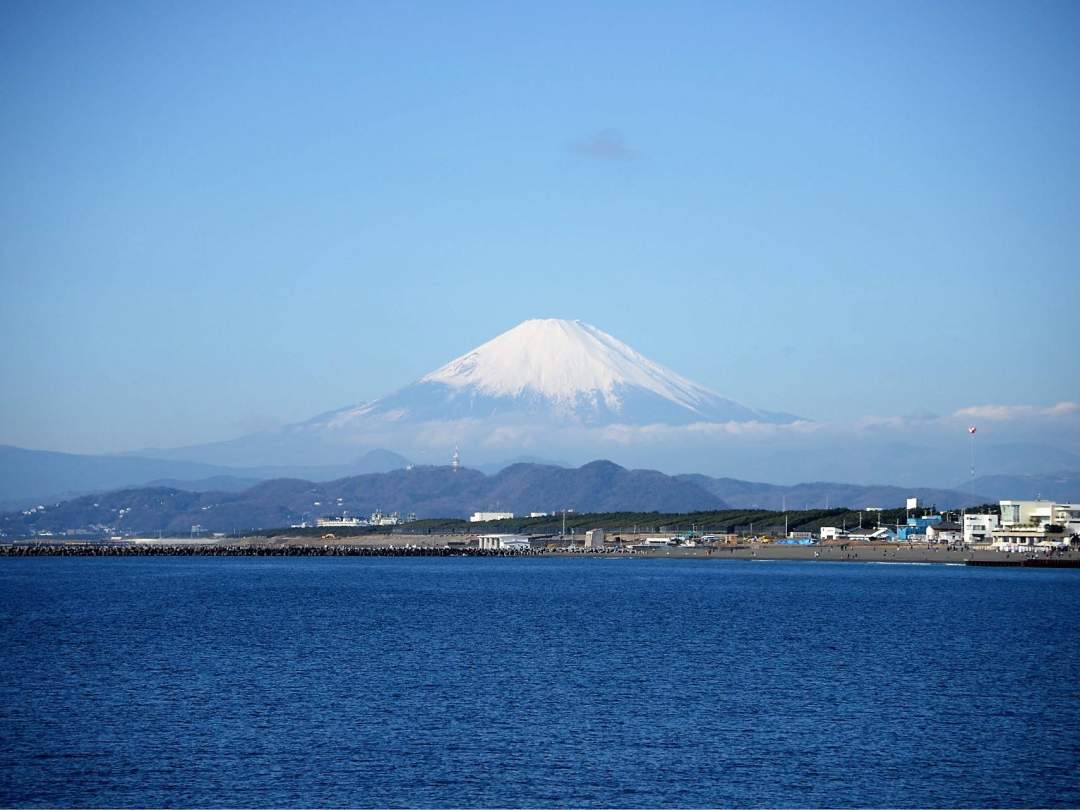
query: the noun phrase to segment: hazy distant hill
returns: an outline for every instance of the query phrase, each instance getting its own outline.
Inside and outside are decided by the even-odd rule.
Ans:
[[[680,512],[724,508],[723,501],[690,482],[647,470],[628,470],[605,460],[574,469],[524,464],[514,465],[491,477],[467,468],[456,472],[449,467],[421,467],[351,477],[320,483],[294,479],[264,481],[241,493],[215,492],[195,493],[169,488],[141,488],[79,498],[33,514],[10,513],[0,517],[0,529],[13,536],[40,530],[55,531],[101,524],[142,532],[187,532],[194,523],[212,532],[277,527],[346,511],[355,515],[366,515],[374,510],[414,512],[420,517],[466,517],[474,511],[496,510],[523,513],[569,509],[592,512],[639,511]]]
[[[738,480],[729,478],[713,478],[704,475],[690,474],[676,477],[697,485],[721,499],[733,508],[790,509],[816,509],[843,506],[857,509],[868,507],[894,508],[904,506],[906,498],[917,497],[921,504],[934,505],[943,509],[984,503],[991,499],[984,496],[981,489],[977,489],[975,498],[965,491],[919,487],[910,488],[884,485],[860,485],[826,482],[818,482],[784,486]]]
[[[980,477],[975,480],[974,486],[978,492],[986,494],[991,501],[1010,499],[1031,500],[1038,498],[1070,503],[1080,502],[1080,472],[1072,471],[1063,471],[1055,474],[1043,475],[997,475]]]
[[[55,497],[68,493],[106,490],[166,478],[182,480],[204,479],[224,473],[221,468],[206,464],[133,457],[84,455],[32,450],[9,446],[0,446],[0,501]]]
[[[191,492],[242,492],[251,488],[260,483],[260,479],[247,478],[225,475],[218,475],[210,478],[187,481],[178,479],[162,479],[150,481],[145,484],[143,488],[164,488],[185,490]]]
[[[314,480],[328,480],[349,475],[387,471],[407,466],[408,460],[390,451],[373,450],[347,464],[333,466],[265,467],[232,468],[194,462],[121,455],[85,455],[33,450],[0,445],[0,503],[15,508],[42,503],[53,503],[76,494],[107,491],[125,487],[149,486],[154,482],[167,483],[186,490],[214,488],[216,478],[222,485],[215,488],[231,490],[247,488],[254,481],[290,476]]]

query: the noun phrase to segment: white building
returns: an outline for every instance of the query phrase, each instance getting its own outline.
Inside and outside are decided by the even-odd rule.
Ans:
[[[992,532],[1000,523],[998,515],[965,514],[963,518],[963,541],[965,545],[988,544],[993,541]]]
[[[541,518],[550,516],[548,512],[530,512],[529,517],[532,518]]]
[[[821,540],[833,540],[843,538],[847,536],[847,531],[838,527],[828,526],[821,526],[819,536]]]
[[[378,510],[371,514],[369,522],[374,526],[392,526],[401,524],[403,522],[398,512],[389,514],[385,514]]]
[[[316,519],[316,527],[357,527],[367,525],[367,521],[357,517],[349,517],[345,515],[337,516],[320,517]]]
[[[1008,527],[1018,525],[1040,525],[1048,523],[1062,526],[1067,534],[1080,533],[1080,504],[1056,503],[1048,501],[1000,501],[1001,519],[1001,527]]]
[[[1066,535],[1070,536],[1075,535],[1080,535],[1080,504],[1055,504],[1053,510],[1053,522],[1057,525],[1062,525]]]
[[[588,530],[585,535],[585,549],[604,549],[604,530],[599,528],[598,529]]]
[[[865,542],[884,541],[895,539],[892,533],[889,529],[884,527],[878,527],[874,528],[865,528],[853,529],[848,532],[848,539],[855,541]]]
[[[470,515],[469,522],[482,522],[507,519],[511,519],[515,516],[513,512],[486,512],[478,511]]]
[[[528,537],[524,535],[508,534],[486,534],[478,536],[478,544],[480,549],[485,550],[502,550],[525,551],[532,549]]]
[[[1058,547],[1067,546],[1073,536],[1080,536],[1080,504],[1062,504],[1046,501],[1000,501],[1001,516],[1000,527],[992,531],[994,546],[1011,550]]]
[[[641,550],[670,547],[675,545],[674,538],[668,537],[648,537],[642,542],[634,545],[633,548]]]
[[[929,525],[926,530],[926,538],[929,543],[946,544],[955,544],[960,543],[963,536],[963,528],[958,524],[946,522]]]
[[[994,529],[992,533],[993,539],[993,547],[1008,551],[1018,551],[1064,547],[1068,542],[1068,536],[1059,531],[1054,531],[1055,527],[1051,528],[1052,524],[1043,524],[1038,526],[1022,525],[1015,525]]]

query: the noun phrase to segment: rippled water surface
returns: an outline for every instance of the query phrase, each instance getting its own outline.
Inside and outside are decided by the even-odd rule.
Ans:
[[[1080,806],[1080,572],[864,564],[604,559],[392,559],[388,558],[72,559],[0,560],[0,805],[189,806],[732,806]]]

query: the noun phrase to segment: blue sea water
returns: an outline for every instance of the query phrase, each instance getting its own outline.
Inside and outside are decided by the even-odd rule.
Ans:
[[[0,806],[131,806],[1080,806],[1080,612],[1080,572],[870,564],[611,559],[243,558],[66,559],[0,559]]]

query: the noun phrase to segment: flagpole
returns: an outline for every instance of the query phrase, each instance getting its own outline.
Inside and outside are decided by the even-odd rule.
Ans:
[[[971,493],[972,502],[975,498],[975,450],[976,428],[973,426],[969,428],[970,444],[970,448],[971,476],[970,481]]]
[[[975,495],[975,441],[977,430],[976,426],[972,425],[968,429],[969,437],[970,459],[970,499],[974,507]],[[966,540],[966,508],[962,511],[961,520],[962,543]]]

